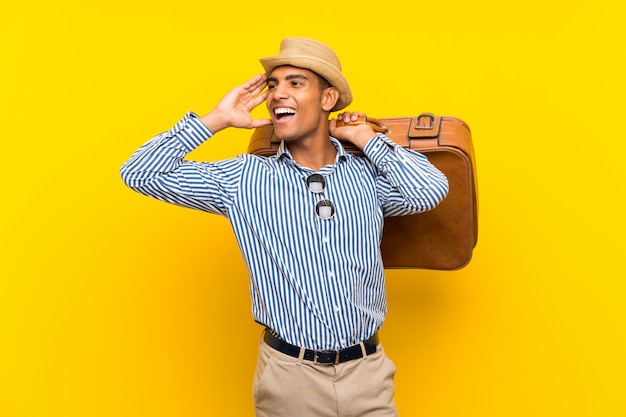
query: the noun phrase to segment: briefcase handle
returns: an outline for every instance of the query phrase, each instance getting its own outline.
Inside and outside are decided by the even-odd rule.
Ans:
[[[379,119],[374,118],[370,118],[366,116],[359,116],[357,120],[355,121],[346,122],[342,119],[337,120],[336,127],[350,126],[354,126],[362,124],[370,124],[374,131],[386,134],[390,133],[389,128]]]
[[[441,118],[431,113],[422,113],[416,117],[411,118],[410,126],[408,133],[408,137],[412,139],[423,138],[433,138],[438,137]],[[389,127],[385,124],[384,120],[365,116],[357,118],[357,121],[347,123],[342,120],[337,120],[336,125],[338,127],[349,125],[350,126],[369,123],[376,133],[377,132],[388,134],[392,133]]]

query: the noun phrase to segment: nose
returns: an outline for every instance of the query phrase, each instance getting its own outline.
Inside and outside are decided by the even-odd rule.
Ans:
[[[278,83],[274,88],[271,93],[274,100],[277,100],[284,99],[288,98],[288,91],[284,83]]]

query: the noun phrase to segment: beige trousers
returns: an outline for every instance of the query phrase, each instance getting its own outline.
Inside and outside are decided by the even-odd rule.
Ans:
[[[256,417],[398,417],[394,400],[394,377],[396,370],[395,365],[387,358],[380,344],[377,351],[367,357],[337,364],[318,364],[289,356],[279,352],[262,342],[260,346],[253,386]]]

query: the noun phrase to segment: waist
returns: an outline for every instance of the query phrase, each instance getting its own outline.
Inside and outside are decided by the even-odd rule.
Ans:
[[[379,338],[377,333],[368,339],[356,345],[338,350],[313,350],[293,345],[274,335],[268,330],[266,330],[263,338],[265,343],[276,350],[291,357],[299,358],[316,363],[325,364],[336,364],[356,359],[363,358],[375,352],[379,343]]]

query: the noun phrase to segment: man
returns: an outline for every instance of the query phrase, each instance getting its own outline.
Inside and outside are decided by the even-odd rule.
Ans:
[[[226,216],[230,221],[249,270],[253,318],[265,328],[259,353],[253,389],[257,416],[397,416],[393,397],[395,368],[382,349],[377,336],[386,314],[384,270],[380,250],[384,216],[407,215],[432,209],[448,195],[447,179],[423,155],[401,148],[366,123],[354,123],[365,114],[345,111],[329,122],[329,113],[344,109],[353,99],[336,54],[324,44],[306,38],[285,38],[278,55],[260,60],[266,72],[227,93],[214,109],[202,117],[190,112],[169,131],[158,135],[136,151],[120,170],[125,183],[136,191],[167,202]],[[187,154],[218,132],[229,127],[254,128],[271,124],[282,143],[276,155],[268,158],[245,154],[220,162],[196,162],[185,160]],[[250,111],[265,101],[271,119],[252,120]],[[365,157],[346,153],[338,139],[349,141],[364,151]],[[348,123],[338,127],[338,120]]]

